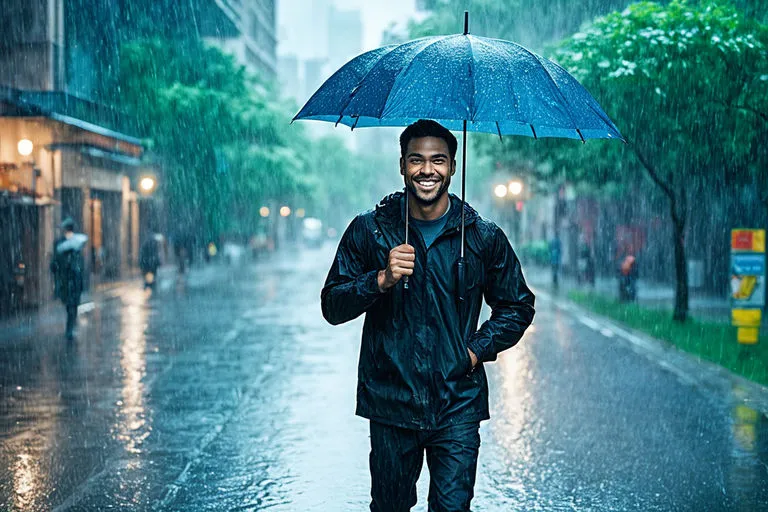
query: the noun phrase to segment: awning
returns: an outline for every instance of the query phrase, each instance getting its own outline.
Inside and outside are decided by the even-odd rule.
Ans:
[[[134,120],[125,114],[111,107],[60,91],[47,91],[23,90],[0,86],[0,101],[11,105],[15,108],[3,115],[11,117],[46,117],[68,125],[74,126],[87,131],[136,145],[141,145],[141,140],[135,133],[131,136],[127,133],[136,131]]]

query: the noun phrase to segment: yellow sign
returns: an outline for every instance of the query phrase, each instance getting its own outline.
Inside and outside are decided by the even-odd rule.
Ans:
[[[761,322],[761,309],[732,309],[732,325],[739,327],[759,327]]]
[[[752,327],[738,327],[737,332],[737,341],[742,344],[757,344],[758,340],[758,335],[759,329]]]

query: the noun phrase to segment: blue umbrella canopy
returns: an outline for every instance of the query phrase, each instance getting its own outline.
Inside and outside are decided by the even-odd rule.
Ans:
[[[294,118],[340,123],[354,128],[376,126],[406,126],[420,119],[432,119],[452,130],[462,130],[466,121],[466,130],[498,134],[581,139],[600,138],[623,139],[619,131],[590,93],[562,67],[512,42],[463,34],[416,39],[402,44],[385,46],[362,54],[348,62],[326,81]]]
[[[582,140],[596,138],[624,140],[617,128],[586,89],[562,67],[512,42],[469,35],[468,12],[464,11],[464,34],[420,38],[401,44],[385,46],[362,54],[348,62],[328,79],[295,116],[293,120],[315,120],[345,124],[352,128],[378,126],[406,126],[421,119],[431,119],[451,130],[462,130],[462,182],[461,200],[465,200],[467,131],[537,137],[556,137]],[[462,207],[460,256],[457,265],[459,302],[464,300],[465,211]],[[405,233],[408,244],[408,213]]]

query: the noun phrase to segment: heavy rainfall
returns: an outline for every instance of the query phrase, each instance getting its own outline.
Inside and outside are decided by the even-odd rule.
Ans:
[[[768,210],[768,0],[583,0],[0,0],[0,511],[253,511],[470,510],[495,511],[768,511],[768,322],[765,317]]]

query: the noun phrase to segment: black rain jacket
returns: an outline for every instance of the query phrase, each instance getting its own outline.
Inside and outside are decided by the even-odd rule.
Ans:
[[[454,424],[489,419],[487,378],[482,363],[495,360],[498,353],[515,345],[532,321],[534,314],[534,296],[525,283],[519,262],[503,231],[493,223],[481,218],[469,205],[465,206],[466,240],[465,257],[467,299],[461,303],[456,298],[456,263],[460,254],[461,200],[450,194],[451,206],[445,227],[428,250],[418,230],[411,227],[408,242],[415,248],[416,258],[414,271],[405,290],[402,281],[382,294],[378,289],[377,273],[387,266],[389,251],[405,241],[405,204],[403,191],[387,196],[374,210],[355,217],[343,235],[321,294],[323,316],[333,325],[341,324],[366,313],[358,368],[357,415],[379,422],[409,429],[430,430]],[[491,308],[491,317],[477,330],[483,297]],[[467,347],[478,356],[479,364],[472,370]]]

